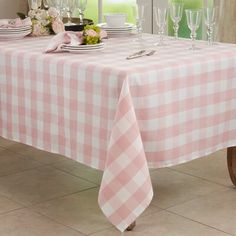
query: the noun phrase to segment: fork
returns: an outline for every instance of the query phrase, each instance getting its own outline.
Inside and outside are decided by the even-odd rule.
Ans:
[[[157,50],[152,50],[144,55],[149,56],[150,56],[154,54],[156,51]]]
[[[137,58],[145,56],[149,56],[153,55],[156,51],[157,50],[152,50],[148,52],[145,51],[141,53],[136,54],[128,57],[125,59],[129,59],[128,60]]]
[[[144,54],[145,54],[146,50],[141,50],[137,52],[130,55],[125,59],[129,59],[127,60],[132,59],[133,59],[138,57]]]

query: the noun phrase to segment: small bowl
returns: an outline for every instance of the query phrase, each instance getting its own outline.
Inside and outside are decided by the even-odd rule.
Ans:
[[[116,28],[123,27],[125,26],[126,18],[126,14],[122,13],[106,13],[108,14],[104,14],[104,17],[108,27],[112,27]]]

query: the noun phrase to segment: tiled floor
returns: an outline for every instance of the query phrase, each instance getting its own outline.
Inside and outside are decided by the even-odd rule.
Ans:
[[[0,138],[0,236],[82,236],[86,235],[99,236],[117,236],[121,235],[134,236],[199,236],[217,236],[236,235],[236,190],[229,179],[226,160],[226,151],[220,151],[207,157],[174,167],[155,170],[151,171],[151,175],[155,194],[151,205],[137,221],[137,225],[132,232],[126,232],[122,234],[118,231],[106,220],[98,206],[97,199],[102,173],[60,156],[40,151],[30,147]]]

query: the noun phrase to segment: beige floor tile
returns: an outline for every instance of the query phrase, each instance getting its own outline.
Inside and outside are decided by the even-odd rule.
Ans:
[[[195,176],[209,180],[213,182],[228,186],[232,186],[232,183],[229,176],[227,165],[227,159],[226,148],[225,150],[219,151],[215,153],[205,157],[197,159],[193,161],[183,164],[172,167],[172,169]]]
[[[23,209],[15,211],[0,216],[0,235],[3,236],[82,236],[84,235],[76,231],[53,221],[36,213],[26,209]]]
[[[16,142],[6,139],[2,137],[0,137],[0,147],[6,148],[14,144],[16,144]]]
[[[6,198],[7,197],[0,196],[0,215],[7,212],[21,208],[23,207],[19,204],[13,201]]]
[[[59,161],[55,164],[53,166],[58,169],[62,170],[66,172],[82,178],[85,179],[86,179],[99,185],[100,185],[102,179],[103,171],[97,170],[79,163],[75,161],[69,159],[65,161]]]
[[[98,205],[98,189],[94,189],[86,191],[76,194],[75,194],[44,203],[38,204],[32,208],[34,209],[42,214],[47,216],[52,219],[78,230],[86,234],[98,231],[98,230],[105,229],[111,226],[111,225],[107,220],[100,209]]]
[[[165,209],[172,206],[191,200],[198,197],[221,189],[226,187],[203,180],[192,176],[165,168],[163,168],[151,173],[151,177],[154,191],[154,197],[152,203],[153,204],[161,208]]]
[[[61,155],[48,152],[37,149],[31,146],[26,145],[21,143],[15,143],[7,147],[7,149],[12,151],[13,152],[18,153],[22,155],[26,158],[37,161],[43,164],[49,164],[56,163],[59,161],[63,161],[69,159]]]
[[[0,178],[0,194],[1,194],[20,203],[24,205],[30,205],[57,197],[64,196],[68,194],[87,189],[95,186],[96,185],[91,183],[68,174],[54,169],[54,168],[43,166],[42,167],[12,175],[3,177]]]
[[[137,224],[133,231],[129,232],[126,232],[122,234],[117,230],[113,228],[90,235],[92,236],[200,236],[198,235],[205,236],[225,236],[229,235],[193,221],[192,221],[176,215],[165,211],[162,211],[148,216],[141,217],[137,220]]]
[[[0,148],[0,177],[6,175],[12,174],[37,167],[41,165],[40,163],[33,160],[29,160],[29,159],[16,153],[10,151],[6,149]]]
[[[231,234],[236,235],[236,189],[227,189],[229,190],[222,191],[215,193],[210,194],[206,196],[183,204],[169,209],[171,211],[207,225],[211,226]]]
[[[103,214],[98,204],[98,187],[97,189],[93,189],[82,192],[44,203],[38,204],[33,207],[33,209],[48,217],[57,221],[80,231],[86,234],[92,233],[104,229],[111,227],[111,225]],[[149,215],[155,212],[160,211],[160,209],[154,206],[150,206],[145,212],[144,214]]]

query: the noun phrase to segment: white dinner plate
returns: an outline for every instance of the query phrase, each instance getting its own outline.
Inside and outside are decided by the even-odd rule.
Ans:
[[[129,23],[125,23],[125,26],[121,27],[110,27],[106,25],[108,24],[104,23],[100,23],[96,25],[105,30],[119,31],[123,31],[132,29],[134,26],[133,24]]]
[[[92,52],[104,49],[104,43],[98,43],[100,44],[84,45],[66,45],[62,46],[62,50],[67,51],[74,53],[79,53]]]
[[[30,29],[26,30],[17,32],[13,31],[7,32],[9,31],[1,32],[0,30],[0,35],[13,35],[26,34],[32,31],[30,30],[32,29]]]
[[[100,48],[104,47],[104,43],[99,43],[99,44],[83,45],[70,45],[70,44],[63,46],[63,48],[67,48],[80,50],[87,49],[91,50],[93,49]]]
[[[23,38],[31,33],[31,29],[30,31],[23,32],[16,34],[0,34],[0,39],[1,41],[5,40],[3,41],[8,40],[12,40],[19,39]]]
[[[83,50],[79,49],[81,50],[76,49],[66,48],[63,47],[62,50],[68,52],[81,54],[79,53],[88,53],[95,52],[105,49],[102,47],[103,48],[88,49],[81,49]]]
[[[21,26],[23,27],[9,28],[0,27],[0,32],[20,32],[28,30],[32,29],[31,28],[31,26]]]

